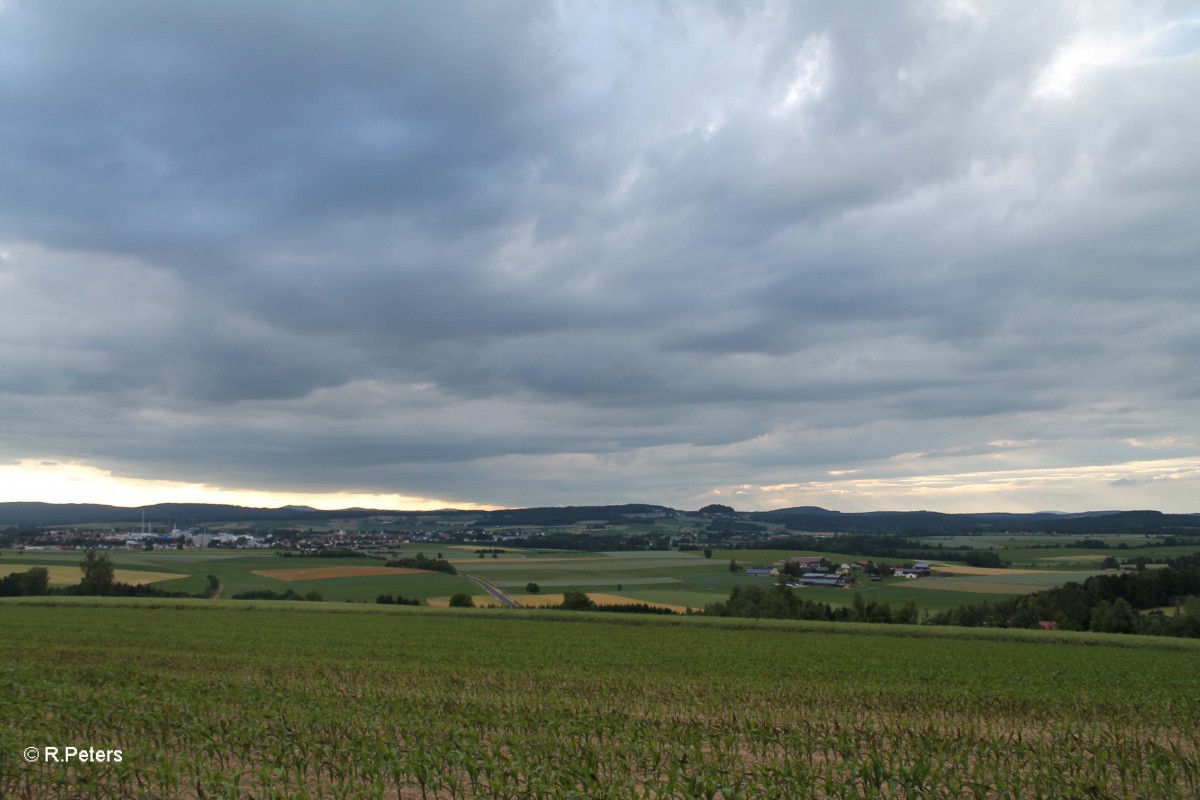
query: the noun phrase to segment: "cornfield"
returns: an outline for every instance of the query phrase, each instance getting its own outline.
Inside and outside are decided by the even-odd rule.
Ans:
[[[0,797],[13,799],[344,798],[462,799],[679,798],[1194,798],[1200,796],[1200,651],[1189,643],[1082,635],[1074,639],[944,637],[889,627],[817,625],[713,625],[695,621],[601,620],[552,614],[391,609],[357,613],[253,607],[170,608],[3,605],[0,610],[5,636],[0,645]],[[26,747],[120,748],[121,762],[26,762]]]

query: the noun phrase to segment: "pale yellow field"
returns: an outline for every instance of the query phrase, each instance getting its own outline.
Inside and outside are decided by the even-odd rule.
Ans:
[[[328,567],[285,569],[279,570],[252,570],[253,574],[277,580],[288,582],[337,578],[424,573],[428,571],[409,568],[375,567],[370,566],[348,566],[344,567]]]
[[[472,598],[475,607],[495,608],[500,606],[499,602],[488,596],[475,596]],[[431,597],[426,599],[425,603],[431,607],[445,608],[449,606],[449,596],[442,597]]]
[[[644,601],[615,594],[596,592],[588,592],[587,594],[592,601],[601,605],[626,604],[637,604],[644,603],[650,606],[670,609],[681,612],[687,609],[683,606]],[[524,607],[540,607],[555,606],[561,604],[563,600],[563,594],[513,594],[508,596]]]
[[[528,594],[510,595],[508,596],[522,606],[534,608],[546,607],[559,605],[562,603],[564,595],[560,594]]]
[[[141,585],[187,577],[182,574],[121,569],[114,569],[114,581],[134,585]],[[19,570],[14,566],[11,571],[24,571],[33,567],[43,566],[49,571],[49,583],[53,585],[70,585],[79,583],[82,577],[82,572],[78,566],[54,565],[23,564]],[[0,572],[4,572],[4,567],[0,567]]]
[[[943,564],[935,562],[928,562],[940,573],[949,573],[963,575],[987,575],[991,576],[1000,575],[1044,574],[1036,570],[1030,570],[999,568],[989,568]]]

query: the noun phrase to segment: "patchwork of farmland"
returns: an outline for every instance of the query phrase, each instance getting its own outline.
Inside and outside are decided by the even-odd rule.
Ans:
[[[837,564],[861,559],[849,553],[800,550],[718,550],[708,559],[701,552],[659,551],[584,552],[503,548],[498,553],[468,545],[413,544],[391,549],[389,557],[439,554],[447,559],[462,573],[476,576],[509,594],[524,594],[528,583],[536,583],[549,595],[571,590],[617,597],[619,602],[644,602],[694,610],[726,599],[734,586],[762,585],[775,580],[728,569],[733,561],[741,568],[772,564],[793,556],[822,556]],[[133,583],[153,582],[168,590],[198,594],[207,590],[209,574],[219,579],[222,599],[244,592],[268,590],[318,594],[327,602],[373,602],[381,595],[399,595],[445,605],[453,594],[467,593],[479,604],[490,602],[486,589],[461,576],[385,567],[379,558],[287,558],[266,550],[209,550],[183,551],[111,551],[118,581]],[[973,567],[951,562],[934,563],[939,577],[911,580],[889,577],[881,581],[868,581],[862,574],[853,589],[814,587],[794,589],[805,598],[835,606],[850,606],[855,593],[898,607],[911,599],[923,611],[933,612],[1030,593],[1102,573],[1099,562],[1113,553],[1124,559],[1186,554],[1200,550],[1200,545],[1162,546],[1138,537],[1101,537],[1108,549],[1044,546],[1064,543],[1063,536],[1006,534],[990,536],[928,537],[927,542],[947,547],[994,548],[1013,565],[1008,568]],[[78,582],[81,551],[46,551],[0,552],[0,575],[38,565],[48,566],[54,585]]]
[[[0,729],[0,797],[36,800],[156,798],[344,798],[358,800],[457,798],[1013,798],[1036,797],[1192,798],[1200,794],[1200,698],[1194,686],[1200,646],[1190,641],[1087,634],[577,615],[542,611],[465,611],[352,605],[51,598],[0,602],[0,690],[6,721]],[[122,760],[53,762],[45,747],[121,750]]]

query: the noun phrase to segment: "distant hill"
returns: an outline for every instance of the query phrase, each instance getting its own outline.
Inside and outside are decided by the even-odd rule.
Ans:
[[[192,525],[234,522],[305,522],[385,516],[409,517],[463,515],[482,527],[563,526],[592,521],[619,524],[687,514],[661,505],[635,504],[549,507],[501,510],[488,512],[445,510],[426,512],[354,508],[323,511],[306,507],[259,508],[212,504],[165,503],[138,507],[121,507],[98,504],[56,504],[32,502],[0,503],[0,526],[25,526],[111,524],[139,525],[144,512],[146,523]],[[1109,533],[1162,533],[1200,536],[1200,514],[1167,514],[1150,510],[1094,512],[1064,514],[1051,512],[950,514],[927,511],[836,512],[811,505],[760,512],[721,513],[730,520],[781,525],[791,531],[896,534],[937,534],[1007,532],[1054,532],[1079,535]]]
[[[802,506],[800,507],[795,507],[772,510],[773,511],[763,513],[776,514],[799,515],[838,515],[842,512],[830,510],[815,506]]]
[[[613,523],[626,523],[638,518],[648,518],[677,513],[663,506],[640,504],[625,504],[605,506],[575,506],[502,510],[484,513],[479,524],[487,527],[512,526],[554,526],[569,525],[590,521]]]
[[[997,513],[948,514],[926,511],[904,512],[870,512],[833,514],[822,509],[803,511],[795,508],[767,512],[753,512],[741,515],[746,519],[779,523],[791,530],[814,532],[929,534],[1008,532],[1105,533],[1167,533],[1200,534],[1200,514],[1165,514],[1155,511],[1089,512],[1069,515],[1049,512],[1025,513]]]
[[[355,508],[334,510],[321,510],[304,507],[258,508],[216,504],[165,503],[138,507],[123,507],[95,504],[59,504],[18,502],[0,503],[0,525],[85,525],[91,523],[140,523],[144,512],[146,523],[173,523],[183,526],[224,522],[232,522],[343,519],[402,514],[411,516],[428,512],[403,512]],[[452,511],[445,511],[438,514],[457,513]]]

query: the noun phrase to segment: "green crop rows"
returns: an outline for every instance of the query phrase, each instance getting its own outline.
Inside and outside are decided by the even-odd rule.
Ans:
[[[1105,636],[697,620],[635,620],[525,612],[465,612],[349,606],[313,609],[312,604],[0,602],[0,798],[404,798],[892,798],[1193,798],[1200,795],[1200,696],[1195,687],[1200,650],[1191,642]],[[25,763],[23,749],[53,745],[121,749],[121,763]]]

